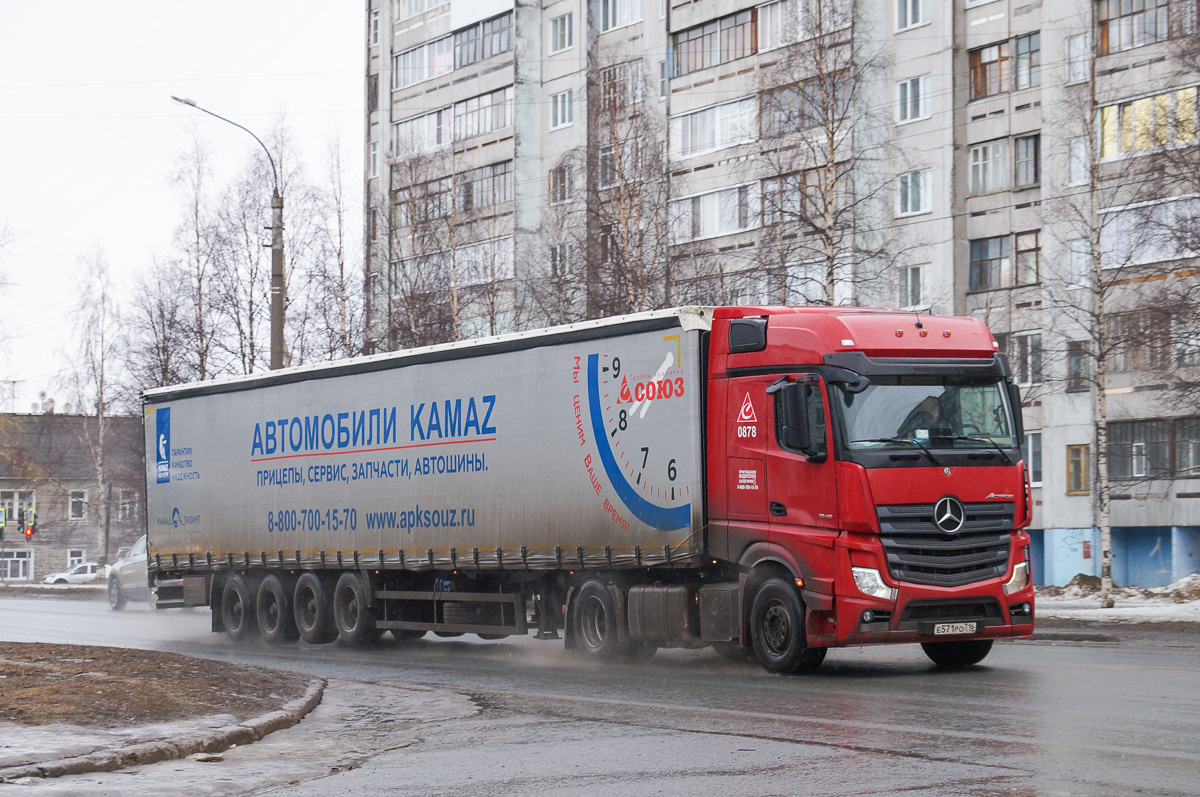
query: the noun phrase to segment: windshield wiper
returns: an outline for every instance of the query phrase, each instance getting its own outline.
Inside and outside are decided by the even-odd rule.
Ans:
[[[992,445],[1000,454],[1007,465],[1015,464],[1004,449],[997,443],[993,440],[989,438],[964,435],[953,435],[946,438],[954,441],[960,440],[976,442],[980,442]]]
[[[890,438],[883,438],[851,441],[851,443],[889,443],[894,444],[903,443],[912,444],[921,450],[935,465],[940,466],[940,461],[932,454],[930,450],[914,438],[903,438],[894,437]]]

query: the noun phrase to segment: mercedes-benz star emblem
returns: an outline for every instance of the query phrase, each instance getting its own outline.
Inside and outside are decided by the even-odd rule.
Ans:
[[[965,509],[962,503],[956,498],[952,496],[946,496],[937,501],[934,508],[934,523],[943,532],[947,534],[955,534],[961,530],[965,520]]]

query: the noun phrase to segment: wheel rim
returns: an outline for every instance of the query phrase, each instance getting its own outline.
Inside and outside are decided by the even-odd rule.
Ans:
[[[608,617],[602,602],[598,597],[588,597],[581,608],[580,619],[580,631],[587,646],[592,649],[598,649],[603,646],[607,638]]]
[[[280,619],[280,611],[279,602],[276,595],[268,592],[264,598],[265,604],[261,619],[264,628],[268,633],[272,633],[278,628]]]
[[[316,621],[316,600],[314,592],[307,588],[302,591],[299,602],[300,610],[299,615],[304,628],[309,629],[314,628]]]
[[[240,631],[243,626],[245,613],[240,594],[235,592],[230,595],[229,615],[230,625],[233,631]]]
[[[116,606],[120,600],[120,586],[115,582],[110,582],[109,589],[109,596],[110,606]]]
[[[762,616],[762,626],[760,637],[766,648],[773,656],[780,656],[785,653],[790,645],[792,637],[792,622],[786,609],[780,601],[774,599],[765,609]]]
[[[345,628],[350,629],[356,628],[358,621],[358,605],[357,596],[352,593],[350,599],[346,601],[340,608],[339,612],[342,623]]]

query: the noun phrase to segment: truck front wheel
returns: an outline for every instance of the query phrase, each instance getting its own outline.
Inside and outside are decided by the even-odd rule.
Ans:
[[[977,664],[987,656],[993,645],[993,640],[980,640],[954,641],[928,643],[921,643],[922,648],[925,653],[937,666],[945,668],[960,668]]]
[[[221,603],[222,622],[229,638],[235,642],[245,642],[256,629],[255,614],[255,600],[248,585],[241,575],[233,575],[225,583],[222,594]]]
[[[785,674],[814,671],[821,665],[826,653],[826,648],[811,648],[806,645],[804,607],[794,587],[781,578],[772,578],[765,582],[756,593],[752,604],[750,621],[752,642],[755,657],[763,668],[770,672]]]
[[[259,588],[256,607],[260,634],[268,644],[282,644],[296,641],[300,635],[296,625],[289,592],[277,575],[268,575]]]
[[[317,574],[307,571],[297,580],[293,604],[294,616],[301,638],[310,644],[322,644],[330,642],[337,636],[337,630],[334,624],[330,596],[325,584]]]
[[[359,575],[353,572],[345,572],[339,578],[334,591],[333,612],[338,634],[346,644],[356,647],[362,647],[371,645],[378,641],[380,634],[375,618],[368,604],[367,589]]]

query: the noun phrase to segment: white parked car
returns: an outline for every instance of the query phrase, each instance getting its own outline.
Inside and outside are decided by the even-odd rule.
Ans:
[[[93,562],[79,564],[65,571],[50,574],[44,577],[43,584],[76,584],[89,582],[95,580],[98,576],[98,564]]]

